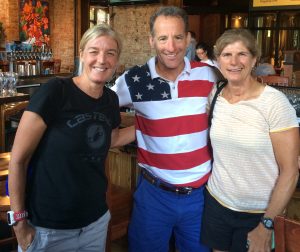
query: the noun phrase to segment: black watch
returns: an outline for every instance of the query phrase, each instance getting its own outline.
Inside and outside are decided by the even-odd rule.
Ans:
[[[274,228],[274,223],[273,219],[266,217],[262,216],[261,221],[261,222],[265,228],[267,228],[269,230],[273,230]]]

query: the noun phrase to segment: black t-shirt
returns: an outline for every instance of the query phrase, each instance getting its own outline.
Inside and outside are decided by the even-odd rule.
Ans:
[[[120,123],[119,103],[116,94],[104,86],[103,94],[98,100],[89,96],[77,87],[71,79],[62,79],[56,78],[42,85],[32,97],[27,110],[39,114],[46,124],[47,128],[29,164],[26,204],[31,222],[35,225],[48,228],[61,229],[70,229],[83,227],[98,219],[107,211],[106,198],[106,191],[107,183],[104,165],[110,145],[112,129],[118,127]]]

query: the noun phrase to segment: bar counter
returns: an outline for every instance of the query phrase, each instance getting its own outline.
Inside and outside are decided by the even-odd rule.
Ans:
[[[19,79],[17,86],[17,88],[21,88],[19,87],[35,84],[41,84],[45,83],[49,80],[55,77],[72,77],[73,75],[73,73],[58,73],[56,74],[40,75],[24,76],[20,76]]]
[[[56,74],[42,75],[24,76],[20,76],[17,85],[16,89],[17,87],[18,92],[26,93],[32,95],[36,90],[39,86],[45,83],[51,79],[57,77],[67,78],[73,76],[73,73],[58,73]]]
[[[15,94],[17,95],[11,96],[0,96],[0,104],[1,106],[8,103],[23,101],[29,99],[29,95],[28,94],[20,93]]]
[[[10,153],[0,153],[0,181],[5,181],[7,179],[8,175],[8,166],[10,159]],[[0,192],[2,192],[1,189]],[[1,193],[0,195],[2,195]]]

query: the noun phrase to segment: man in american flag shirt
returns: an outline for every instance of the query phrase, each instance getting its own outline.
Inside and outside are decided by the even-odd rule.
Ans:
[[[129,243],[129,251],[136,252],[168,252],[170,235],[174,234],[176,242],[176,248],[181,252],[203,252],[209,249],[200,243],[200,235],[203,206],[203,188],[210,174],[211,166],[211,159],[209,149],[207,145],[207,130],[208,126],[206,110],[207,98],[215,81],[215,77],[210,67],[202,63],[195,63],[191,64],[185,56],[186,49],[189,44],[190,38],[188,34],[188,17],[185,11],[179,8],[171,6],[159,8],[150,18],[150,44],[155,50],[157,55],[149,60],[145,65],[134,67],[118,78],[113,88],[119,96],[120,106],[132,107],[136,112],[136,127],[138,162],[141,172],[137,188],[134,197],[134,207],[128,233]]]

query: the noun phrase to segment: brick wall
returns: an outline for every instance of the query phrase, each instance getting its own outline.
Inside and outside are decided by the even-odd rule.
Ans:
[[[57,0],[50,0],[49,3],[50,7],[49,10],[50,26],[51,42],[51,46],[53,50],[54,58],[61,58],[61,71],[73,71],[74,61],[74,43],[75,39],[74,14],[74,0],[63,0],[65,1]]]
[[[149,21],[150,17],[155,10],[161,5],[158,4],[147,5],[141,6],[137,5],[133,6],[127,6],[111,7],[112,19],[112,25],[116,31],[118,31],[122,39],[123,43],[123,51],[120,59],[120,63],[125,65],[126,68],[130,67],[137,64],[144,64],[154,52],[151,48],[149,42],[149,33],[150,35]]]
[[[19,9],[18,0],[1,0],[0,15],[0,21],[3,22],[5,30],[6,36],[6,40],[10,41],[13,40],[18,40],[19,38],[18,30],[19,30],[18,22],[19,18],[17,14]]]
[[[55,58],[60,58],[62,61],[62,70],[73,70],[74,60],[74,0],[67,0],[63,1],[59,0],[49,0],[49,8],[50,30],[50,45],[53,50],[53,54]],[[19,40],[19,0],[1,0],[0,17],[0,21],[4,23],[5,30],[6,34],[6,40],[9,41]]]
[[[110,7],[110,11],[113,15],[111,25],[119,32],[123,42],[123,51],[120,59],[120,63],[125,65],[126,68],[130,67],[136,64],[144,64],[150,56],[154,54],[149,45],[149,19],[151,15],[161,4],[153,4],[151,5],[142,5]],[[63,71],[72,71],[74,64],[74,43],[75,39],[74,14],[74,0],[67,0],[63,1],[59,0],[49,0],[50,37],[51,41],[51,46],[55,58],[59,58],[62,60],[61,67]],[[19,17],[18,15],[19,11],[18,0],[1,0],[0,19],[4,24],[8,41],[19,40],[19,27],[18,23]]]

